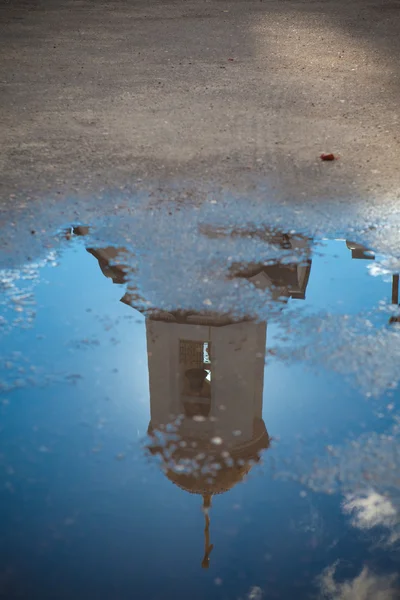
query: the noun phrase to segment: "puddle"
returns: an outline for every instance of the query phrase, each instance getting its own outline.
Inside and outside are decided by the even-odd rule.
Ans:
[[[125,234],[125,245],[110,229],[100,233],[81,224],[58,233],[58,245],[40,262],[1,272],[3,358],[0,371],[1,453],[2,482],[1,593],[8,598],[58,598],[242,599],[279,598],[390,599],[398,597],[397,580],[400,532],[399,379],[399,279],[384,258],[351,241],[316,239],[292,232],[204,226],[196,237],[191,230],[161,244],[139,227],[132,238]]]

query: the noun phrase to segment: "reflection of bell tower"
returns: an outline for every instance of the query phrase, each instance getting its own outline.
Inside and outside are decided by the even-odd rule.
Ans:
[[[266,340],[266,324],[247,321],[219,325],[220,317],[193,315],[182,322],[168,322],[150,319],[146,321],[150,392],[151,418],[152,426],[166,425],[173,418],[183,414],[185,434],[196,434],[201,431],[202,435],[208,437],[219,436],[226,442],[234,443],[241,439],[251,439],[254,419],[261,419],[265,346]],[[208,418],[208,424],[206,429],[202,418]]]
[[[213,496],[228,491],[244,479],[254,464],[259,461],[261,452],[269,447],[270,440],[262,415],[263,390],[267,324],[245,318],[236,322],[226,315],[177,311],[173,312],[153,311],[147,315],[146,325],[150,395],[149,453],[161,457],[163,470],[168,479],[183,490],[202,497],[205,522],[203,568],[208,568],[213,546],[210,541],[210,509]],[[269,290],[271,298],[278,301],[282,307],[289,298],[304,299],[311,266],[309,255],[309,239],[275,233],[267,239],[280,247],[306,251],[307,260],[303,263],[250,264],[231,269],[231,277],[244,277],[260,289]],[[103,273],[117,284],[125,281],[126,268],[116,263],[116,248],[98,249],[88,249],[98,260]],[[133,306],[135,293],[128,288],[121,301]]]
[[[177,315],[165,314],[146,320],[150,392],[151,421],[149,427],[150,439],[149,452],[161,456],[166,477],[186,492],[202,495],[205,520],[205,550],[202,566],[207,569],[211,552],[209,511],[213,495],[226,492],[243,479],[270,442],[262,416],[262,404],[265,348],[266,344],[266,324],[249,321],[234,322],[218,315]]]
[[[266,333],[266,324],[248,321],[232,322],[218,315],[188,315],[172,323],[173,315],[169,314],[168,321],[150,319],[146,320],[149,374],[151,419],[149,433],[152,440],[149,447],[150,452],[161,456],[165,473],[171,481],[185,491],[202,496],[205,521],[205,548],[202,566],[207,569],[211,552],[209,511],[213,495],[225,492],[242,480],[259,457],[260,452],[269,447],[269,438],[262,416],[262,403]]]

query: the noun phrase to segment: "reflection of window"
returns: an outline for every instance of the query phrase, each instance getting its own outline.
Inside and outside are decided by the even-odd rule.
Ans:
[[[203,364],[203,349],[204,343],[200,341],[180,340],[180,363],[187,365],[199,366]]]
[[[211,409],[211,343],[207,341],[180,340],[179,352],[180,360],[180,387],[181,399],[184,413],[188,417],[202,416],[207,418]]]
[[[211,342],[207,341],[180,340],[179,353],[179,364],[193,367],[206,368],[206,370],[210,370],[211,362]]]

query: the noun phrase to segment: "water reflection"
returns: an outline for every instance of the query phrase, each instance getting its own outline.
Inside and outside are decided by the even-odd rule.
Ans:
[[[38,315],[33,333],[16,331],[15,347],[29,347],[33,363],[41,351],[46,370],[57,362],[64,373],[75,374],[74,385],[15,391],[2,407],[6,486],[2,497],[7,507],[5,533],[7,544],[19,558],[21,548],[30,542],[28,559],[15,558],[25,574],[37,552],[36,540],[49,546],[34,564],[49,589],[48,571],[58,582],[63,568],[67,578],[75,567],[80,575],[83,564],[88,597],[107,597],[111,585],[118,581],[117,597],[162,597],[187,597],[196,581],[195,598],[258,598],[267,593],[283,598],[311,597],[315,585],[323,598],[390,598],[399,537],[397,396],[383,395],[376,403],[351,388],[338,372],[337,359],[350,364],[356,343],[362,348],[356,366],[369,392],[382,371],[387,379],[378,383],[383,390],[393,374],[375,368],[369,357],[383,352],[363,317],[371,318],[377,332],[398,342],[397,327],[386,326],[399,285],[377,278],[368,277],[374,256],[349,241],[327,241],[321,245],[308,239],[274,232],[271,260],[249,262],[259,251],[243,252],[244,239],[240,251],[224,253],[214,272],[212,259],[202,268],[184,275],[181,263],[173,264],[175,274],[190,285],[198,274],[229,287],[232,293],[226,305],[215,301],[211,284],[193,309],[189,292],[175,310],[173,281],[169,300],[162,304],[164,282],[157,286],[153,283],[172,255],[157,264],[146,287],[145,256],[130,256],[116,235],[114,246],[96,248],[89,238],[70,244],[56,266],[43,271],[43,283],[37,290]],[[284,351],[302,343],[308,352],[330,354],[334,372],[304,368],[302,363],[279,358],[280,337]],[[243,314],[252,295],[257,298],[259,321]],[[234,307],[236,289],[249,292],[237,299],[242,316],[227,314],[222,307]],[[48,529],[64,536],[65,547],[45,535]],[[143,310],[147,299],[162,298],[146,306],[163,306],[164,310]],[[221,264],[230,254],[239,264]],[[76,273],[80,272],[80,293],[76,295]],[[74,576],[65,597],[73,597]],[[360,336],[350,337],[359,321],[360,325]],[[154,563],[159,575],[159,584],[154,582]],[[135,577],[132,581],[132,555],[135,559]],[[26,514],[26,525],[15,520]],[[201,566],[209,571],[196,578]],[[342,354],[335,349],[341,344],[346,348]],[[324,338],[323,327],[331,328]]]
[[[262,416],[265,360],[267,339],[267,324],[245,316],[239,319],[212,311],[170,310],[146,310],[146,331],[150,397],[150,419],[146,452],[158,460],[166,477],[183,491],[201,497],[204,516],[204,550],[201,566],[209,568],[213,548],[210,515],[213,496],[225,493],[243,481],[270,445],[271,439]],[[304,236],[276,232],[262,233],[268,242],[284,252],[289,250],[297,260],[284,259],[260,263],[232,264],[227,277],[245,279],[265,295],[266,303],[272,300],[282,310],[290,299],[297,300],[305,299],[311,271],[313,240]],[[117,284],[125,284],[126,290],[121,298],[122,302],[138,310],[144,311],[137,292],[130,282],[129,266],[133,261],[124,247],[86,248],[96,258],[103,274]],[[383,496],[371,494],[367,497],[347,495],[342,507],[344,513],[352,516],[354,526],[359,529],[372,527],[371,511],[381,510],[379,524],[392,525],[397,515]],[[361,244],[345,240],[353,260],[374,260],[376,256]],[[323,583],[324,592],[330,589],[334,597],[342,598],[342,586],[334,581],[334,570],[327,569]],[[363,571],[351,585],[357,589],[365,585],[375,587],[370,575]],[[399,277],[394,274],[392,282],[392,303],[398,304]],[[83,235],[88,231],[75,229],[74,234]]]
[[[375,260],[375,256],[374,253],[364,246],[360,244],[346,240],[346,245],[351,251],[351,255],[353,259]],[[392,274],[392,292],[391,301],[393,305],[399,305],[399,274]],[[390,324],[400,322],[400,315],[392,315],[389,320]]]
[[[160,456],[165,474],[172,482],[185,491],[202,496],[205,516],[205,552],[202,566],[207,567],[212,546],[209,541],[209,510],[213,495],[228,491],[245,477],[254,463],[258,462],[261,452],[269,447],[270,441],[262,415],[262,409],[266,324],[248,321],[232,322],[218,315],[201,315],[191,314],[177,321],[162,320],[162,314],[146,321],[150,394],[151,420],[148,432],[151,438],[150,453]]]
[[[320,586],[322,598],[334,600],[395,600],[398,596],[398,590],[395,586],[397,579],[396,575],[392,574],[384,576],[377,575],[370,570],[366,565],[357,576],[352,579],[341,582],[336,581],[335,577],[338,564],[335,563],[325,569],[320,579]]]
[[[376,255],[364,246],[360,244],[346,240],[346,244],[347,248],[351,250],[351,255],[353,259],[357,259],[374,260]]]
[[[186,492],[202,496],[205,523],[203,568],[208,568],[213,545],[210,540],[210,510],[213,495],[227,492],[244,479],[270,445],[270,438],[262,416],[267,323],[245,317],[239,320],[228,315],[206,312],[150,310],[146,315],[146,326],[151,420],[148,429],[149,438],[148,453],[159,458],[164,472],[170,481]],[[270,297],[283,305],[291,298],[304,300],[311,269],[311,240],[305,237],[274,233],[273,242],[282,248],[302,251],[303,262],[287,263],[233,265],[229,276],[245,278],[260,290],[268,290]],[[117,258],[127,253],[123,248],[106,247],[98,249],[88,248],[88,252],[96,258],[104,275],[116,283],[126,283],[128,268]],[[135,292],[129,288],[120,301],[135,307]]]

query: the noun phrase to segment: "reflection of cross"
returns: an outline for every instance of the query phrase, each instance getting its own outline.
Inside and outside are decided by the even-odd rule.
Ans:
[[[213,544],[210,544],[210,535],[209,531],[210,525],[210,519],[208,511],[211,506],[211,495],[203,495],[203,510],[205,517],[205,527],[204,531],[205,541],[205,552],[204,557],[202,563],[202,568],[206,569],[209,568],[210,555],[213,549]]]

